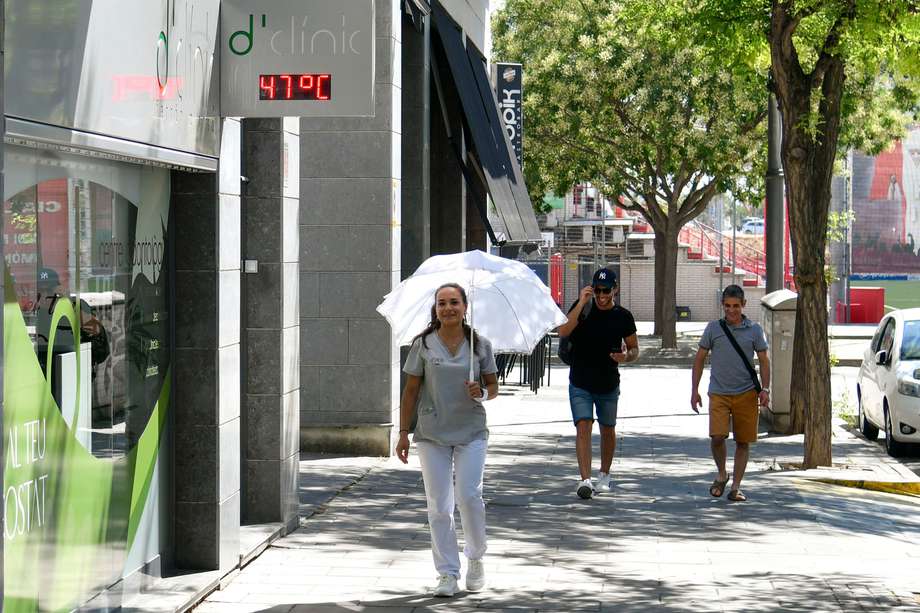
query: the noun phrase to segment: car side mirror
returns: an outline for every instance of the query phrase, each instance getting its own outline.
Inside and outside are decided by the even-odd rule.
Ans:
[[[876,365],[886,365],[888,361],[888,352],[885,350],[880,350],[875,355]]]

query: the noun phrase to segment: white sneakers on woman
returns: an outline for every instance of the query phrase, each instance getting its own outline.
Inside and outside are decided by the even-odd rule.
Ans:
[[[439,576],[439,580],[438,584],[433,591],[433,595],[437,597],[453,597],[459,589],[458,585],[457,578],[452,575],[445,574]]]
[[[467,571],[465,583],[468,591],[473,592],[479,591],[483,589],[485,585],[485,580],[484,565],[482,559],[476,559],[474,560],[469,560],[469,565]]]
[[[481,559],[469,560],[465,583],[467,591],[474,592],[482,590],[485,585],[485,578],[484,565]],[[459,590],[457,578],[452,575],[445,574],[439,576],[438,584],[433,591],[433,595],[437,597],[453,597]]]

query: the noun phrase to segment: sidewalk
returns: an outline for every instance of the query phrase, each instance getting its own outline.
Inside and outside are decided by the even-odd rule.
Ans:
[[[414,453],[408,468],[391,459],[361,465],[354,483],[302,521],[301,529],[277,542],[195,610],[201,613],[258,611],[319,613],[423,611],[867,611],[918,610],[920,517],[915,499],[832,486],[806,480],[798,473],[770,469],[801,460],[801,437],[767,437],[754,448],[745,487],[750,502],[736,503],[710,497],[707,490],[713,476],[707,437],[707,417],[688,412],[688,370],[634,368],[623,374],[614,492],[585,502],[575,497],[574,431],[569,416],[564,375],[535,395],[516,388],[488,404],[492,434],[485,482],[490,546],[486,559],[488,589],[475,595],[462,592],[452,599],[430,599],[426,588],[435,583],[420,474]],[[861,473],[875,479],[917,479],[866,441],[836,428],[834,462],[849,465],[827,471],[840,478]]]

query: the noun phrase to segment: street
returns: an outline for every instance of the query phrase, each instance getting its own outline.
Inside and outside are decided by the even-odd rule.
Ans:
[[[744,488],[750,501],[736,504],[707,494],[714,473],[707,438],[707,416],[689,412],[689,369],[631,368],[623,374],[613,492],[584,502],[575,495],[574,429],[570,421],[564,370],[553,370],[552,386],[536,394],[510,386],[488,405],[491,433],[485,488],[489,534],[486,590],[473,594],[462,592],[452,599],[433,599],[427,593],[437,578],[432,564],[421,476],[413,447],[408,467],[392,459],[374,461],[326,504],[311,506],[299,530],[275,543],[196,609],[200,613],[258,611],[286,612],[505,611],[867,611],[919,610],[917,577],[920,570],[920,517],[916,499],[816,483],[781,467],[801,460],[802,437],[765,436],[753,449]],[[821,471],[824,476],[901,480],[917,478],[873,445],[838,427],[834,431],[835,468]],[[332,471],[348,465],[347,458],[302,460],[301,492],[310,492],[309,472],[326,463]],[[599,450],[595,426],[595,473]]]

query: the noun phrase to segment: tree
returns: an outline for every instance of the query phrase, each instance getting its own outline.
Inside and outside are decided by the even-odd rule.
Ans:
[[[709,42],[728,56],[754,57],[764,50],[770,55],[772,86],[779,103],[783,122],[781,154],[783,162],[798,296],[793,358],[796,370],[791,392],[794,425],[805,432],[805,467],[831,464],[831,398],[827,324],[827,292],[825,252],[832,179],[837,155],[851,145],[875,153],[903,134],[909,111],[916,113],[920,92],[920,24],[917,0],[708,0],[704,11],[709,28],[721,34]]]
[[[759,178],[764,173],[750,172],[761,160],[766,103],[759,74],[746,63],[730,64],[703,44],[685,17],[693,0],[509,0],[493,19],[494,56],[504,61],[518,61],[524,65],[526,134],[525,173],[529,189],[537,197],[549,190],[565,194],[577,181],[593,181],[605,194],[620,198],[621,207],[640,213],[655,231],[655,325],[664,347],[676,347],[676,279],[679,230],[705,210],[713,195],[730,190],[741,196],[759,189],[759,181],[738,181],[746,174]]]

